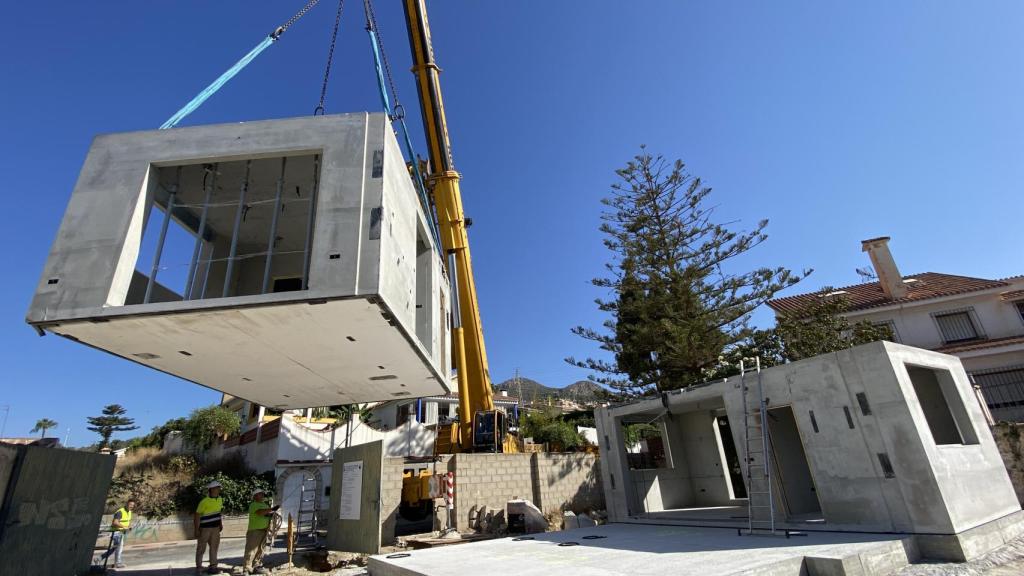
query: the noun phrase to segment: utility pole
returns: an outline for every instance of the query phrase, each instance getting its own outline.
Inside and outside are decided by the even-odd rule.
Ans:
[[[0,408],[4,410],[4,417],[2,425],[0,425],[0,438],[4,437],[4,434],[10,410],[10,405],[2,405]]]

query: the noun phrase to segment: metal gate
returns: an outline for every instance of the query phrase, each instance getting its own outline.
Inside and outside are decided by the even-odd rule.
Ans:
[[[375,554],[379,552],[381,536],[381,509],[382,441],[374,442],[335,450],[332,470],[330,506],[328,524],[327,541],[329,549],[358,553]]]

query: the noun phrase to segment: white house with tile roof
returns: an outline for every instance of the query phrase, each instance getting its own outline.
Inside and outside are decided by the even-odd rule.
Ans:
[[[981,390],[995,420],[1024,421],[1024,275],[1001,279],[985,279],[931,272],[901,276],[888,247],[888,236],[862,241],[863,251],[868,252],[879,281],[837,288],[828,295],[845,297],[850,306],[845,316],[852,322],[867,321],[890,326],[897,342],[958,356]],[[797,314],[826,295],[817,292],[780,298],[767,302],[778,316]]]

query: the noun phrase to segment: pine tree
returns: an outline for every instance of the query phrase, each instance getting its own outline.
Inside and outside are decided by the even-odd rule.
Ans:
[[[767,221],[762,219],[751,232],[735,232],[712,220],[713,209],[705,204],[711,189],[687,172],[682,161],[671,162],[644,150],[617,173],[619,181],[612,185],[611,195],[601,201],[608,207],[602,215],[605,246],[613,253],[613,260],[606,265],[610,275],[592,280],[593,285],[610,291],[615,298],[597,300],[598,309],[609,315],[601,330],[578,326],[572,332],[596,343],[612,358],[566,359],[569,363],[592,371],[591,379],[629,397],[680,388],[703,380],[719,362],[719,356],[747,338],[754,332],[748,325],[751,313],[781,290],[795,284],[811,271],[795,274],[782,267],[763,267],[747,272],[726,271],[726,264],[765,241]]]
[[[124,416],[127,412],[121,405],[115,404],[104,406],[101,416],[88,417],[87,420],[90,426],[86,427],[89,430],[97,433],[102,437],[99,446],[100,451],[110,445],[110,438],[114,433],[134,430],[138,428],[134,423],[134,419]]]
[[[894,335],[888,326],[872,324],[866,320],[851,324],[844,314],[849,309],[849,302],[841,295],[833,295],[834,289],[827,286],[817,293],[818,298],[817,303],[801,310],[798,314],[783,315],[778,318],[775,330],[782,344],[782,356],[790,362],[818,355],[850,348],[858,345],[881,340],[893,340]]]

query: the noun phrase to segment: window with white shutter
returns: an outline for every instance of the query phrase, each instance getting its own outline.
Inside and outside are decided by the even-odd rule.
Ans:
[[[933,316],[937,324],[943,340],[946,344],[974,340],[984,337],[977,324],[970,309],[965,309],[934,314]]]

